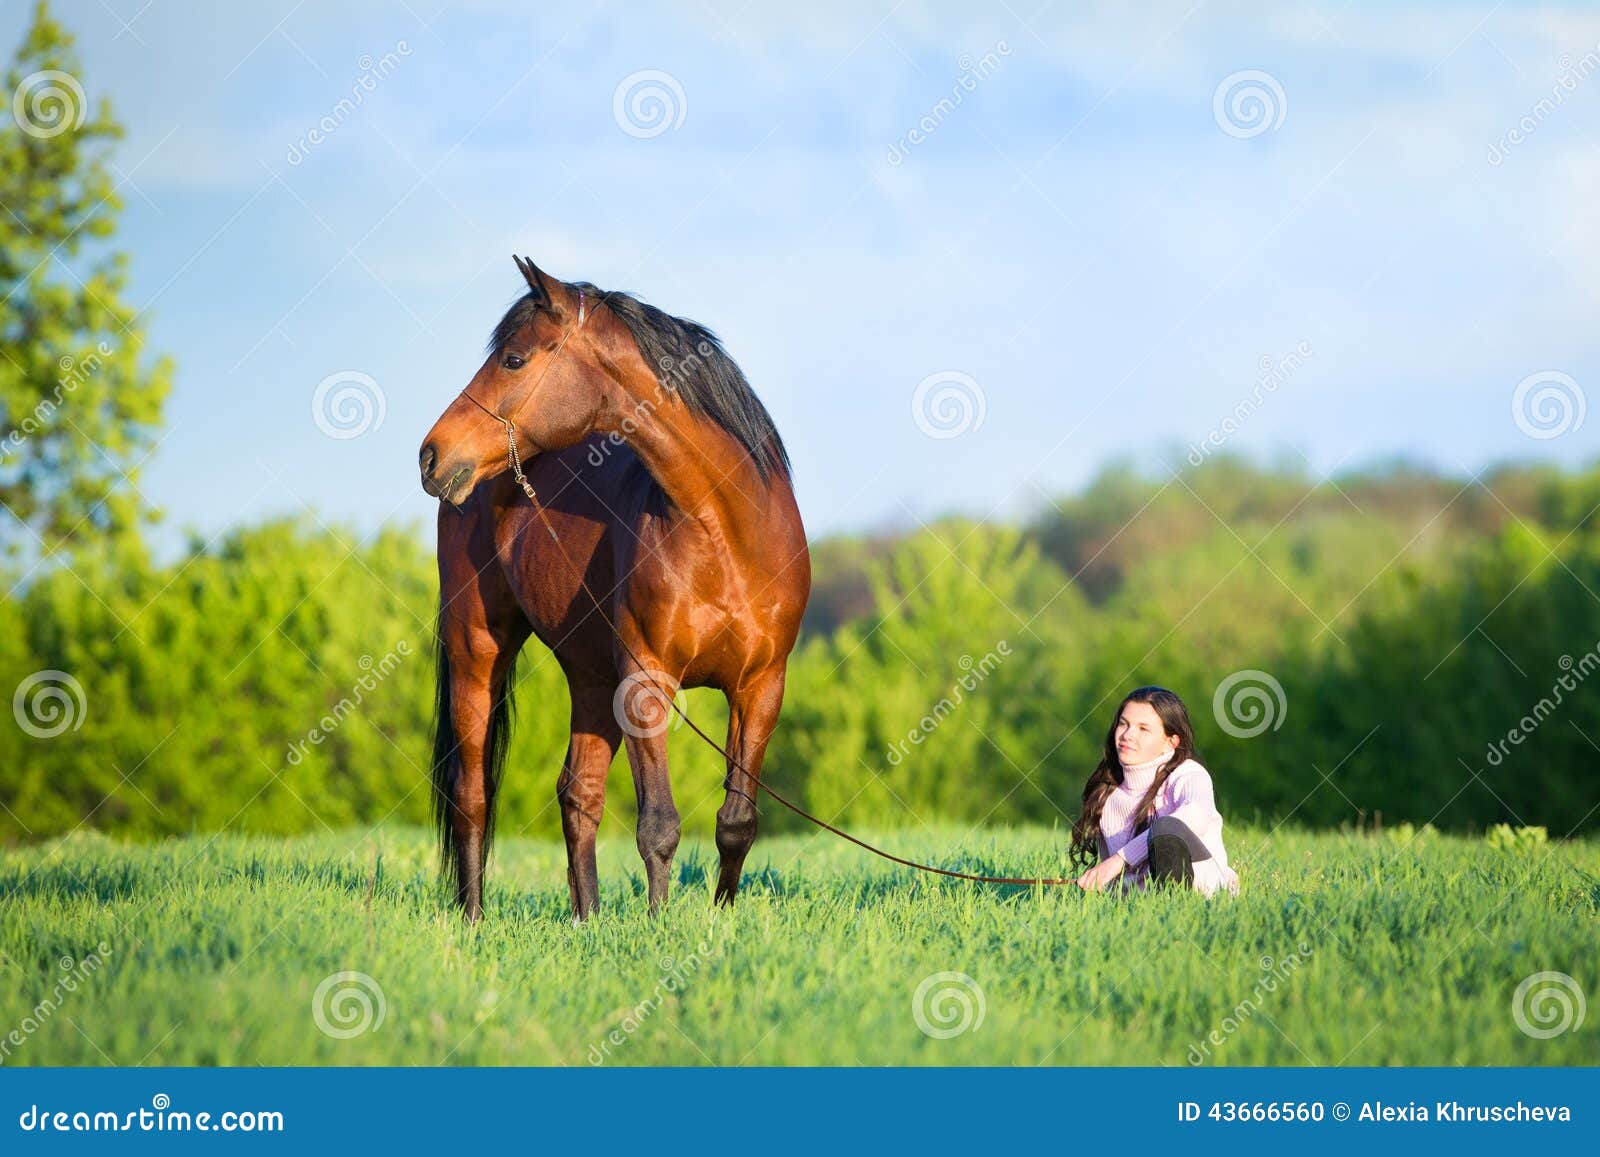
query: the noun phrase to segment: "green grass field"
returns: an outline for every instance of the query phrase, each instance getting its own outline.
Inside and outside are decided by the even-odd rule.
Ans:
[[[1088,895],[1070,887],[1033,891],[944,882],[894,868],[828,836],[763,838],[752,855],[737,908],[713,910],[714,848],[685,844],[671,904],[654,922],[644,912],[641,866],[626,836],[601,843],[602,915],[581,927],[570,924],[561,847],[511,839],[498,846],[484,924],[469,930],[442,906],[428,834],[413,828],[285,840],[227,836],[128,846],[91,835],[0,853],[0,1060],[10,1065],[497,1064],[942,1064],[1600,1065],[1600,1009],[1566,1031],[1542,1038],[1519,1029],[1512,999],[1526,977],[1563,972],[1592,997],[1600,958],[1600,847],[1591,841],[1498,848],[1481,839],[1229,829],[1228,844],[1244,889],[1237,899],[1186,894]],[[884,835],[889,847],[971,869],[1055,875],[1065,870],[1060,832],[945,830]],[[1576,1005],[1560,988],[1527,995],[1525,1021],[1537,1030]]]

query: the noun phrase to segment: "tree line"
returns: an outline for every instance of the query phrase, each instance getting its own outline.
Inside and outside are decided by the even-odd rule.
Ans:
[[[1467,481],[1404,473],[1355,474],[1332,484],[1220,457],[1163,481],[1110,466],[1081,494],[1018,526],[946,518],[904,535],[818,543],[817,590],[852,593],[837,623],[807,627],[791,660],[785,708],[765,766],[770,782],[824,816],[857,825],[1068,823],[1122,694],[1155,682],[1184,696],[1225,816],[1316,825],[1408,822],[1469,831],[1500,823],[1592,830],[1600,720],[1600,537],[1591,511],[1600,501],[1600,467],[1567,475],[1541,467]],[[139,836],[233,828],[279,833],[427,818],[437,580],[429,538],[416,527],[389,527],[364,539],[352,529],[292,519],[240,528],[164,567],[128,545],[81,552],[72,565],[38,576],[0,609],[0,687],[14,688],[15,726],[0,731],[0,832],[13,841],[86,827]],[[502,832],[555,837],[554,786],[566,740],[566,681],[536,640],[519,665],[516,726],[500,801]],[[723,774],[717,755],[682,727],[669,735],[676,797],[689,830],[710,832]],[[1446,502],[1492,488],[1498,513],[1482,523],[1413,501],[1419,488]],[[727,725],[720,695],[687,691],[683,705],[714,735]],[[626,824],[634,812],[625,756],[618,755],[607,807]],[[1118,534],[1108,486],[1144,510]],[[1287,519],[1268,495],[1295,493],[1308,500]],[[1144,542],[1107,563],[1110,537]],[[1337,486],[1360,502],[1322,501]]]

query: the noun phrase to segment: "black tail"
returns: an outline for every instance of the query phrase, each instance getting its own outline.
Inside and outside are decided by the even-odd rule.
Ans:
[[[453,822],[455,789],[462,769],[459,740],[453,722],[450,661],[440,630],[436,635],[436,657],[437,671],[435,736],[432,763],[433,797],[433,815],[439,838],[441,869],[447,876],[455,871],[457,863],[457,839]],[[514,658],[491,707],[485,746],[485,783],[487,819],[484,841],[485,861],[494,834],[497,790],[511,733],[513,720],[513,695],[516,675]]]

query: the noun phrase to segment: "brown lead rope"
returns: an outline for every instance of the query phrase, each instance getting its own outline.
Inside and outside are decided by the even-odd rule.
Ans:
[[[1029,886],[1057,886],[1077,883],[1076,878],[1042,878],[998,877],[967,873],[916,862],[882,850],[817,817],[786,798],[744,767],[742,763],[697,725],[656,682],[620,634],[601,601],[595,596],[572,561],[523,470],[516,442],[516,428],[512,422],[467,396],[477,406],[505,425],[508,435],[510,464],[516,481],[527,496],[571,569],[578,573],[580,585],[598,610],[629,657],[671,707],[696,734],[776,801],[805,820],[889,861],[921,871],[964,880],[994,884]]]

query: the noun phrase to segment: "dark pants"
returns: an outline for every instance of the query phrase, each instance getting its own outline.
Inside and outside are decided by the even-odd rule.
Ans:
[[[1154,884],[1172,883],[1193,886],[1193,863],[1211,859],[1210,853],[1200,839],[1183,821],[1172,816],[1158,816],[1149,824],[1148,859],[1150,881]]]

